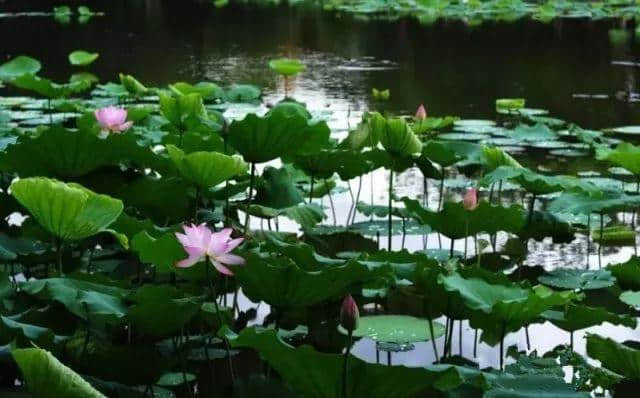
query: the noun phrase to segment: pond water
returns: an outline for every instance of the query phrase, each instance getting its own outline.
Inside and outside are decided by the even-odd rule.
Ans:
[[[100,60],[90,69],[104,81],[115,80],[119,72],[129,73],[152,85],[163,85],[180,80],[249,83],[265,88],[266,103],[278,101],[283,95],[282,81],[265,66],[268,60],[277,56],[299,57],[307,66],[307,72],[290,83],[289,94],[317,113],[326,113],[337,137],[359,121],[363,112],[373,108],[411,114],[420,103],[424,103],[430,115],[455,115],[465,118],[496,118],[494,99],[505,97],[526,97],[528,106],[550,110],[551,115],[592,129],[637,123],[640,118],[638,99],[640,68],[633,64],[640,61],[640,39],[619,23],[610,21],[562,20],[547,24],[526,20],[469,26],[461,22],[440,22],[427,26],[409,19],[393,22],[360,20],[351,16],[328,13],[309,6],[274,6],[256,7],[233,5],[218,10],[207,2],[110,0],[92,2],[92,9],[109,11],[85,25],[56,23],[51,17],[0,18],[0,37],[9,38],[0,47],[2,61],[23,53],[42,60],[44,76],[65,80],[72,71],[65,56],[76,48],[100,52]],[[597,251],[587,255],[584,235],[569,244],[555,245],[548,241],[530,244],[527,263],[551,269],[560,266],[598,267]],[[530,327],[531,347],[543,352],[568,341],[568,334],[548,324]],[[549,169],[567,174],[596,167],[581,160],[545,161],[542,151],[530,151],[519,156],[526,163],[545,164]],[[380,170],[364,178],[362,197],[380,204],[387,203],[387,172]],[[396,196],[422,197],[424,191],[422,175],[415,169],[396,177]],[[432,362],[431,344],[423,343],[410,352],[393,354],[393,362],[414,366]],[[637,332],[627,328],[607,325],[592,329],[622,342]],[[346,219],[352,201],[346,192],[333,196],[338,222]],[[394,249],[403,246],[415,251],[426,247],[422,236],[394,237]],[[497,365],[497,348],[480,344],[477,357],[481,366]],[[4,11],[48,11],[52,7],[48,1],[31,1],[27,10],[24,5],[6,5]],[[368,360],[375,360],[375,344],[369,339],[358,342],[353,353]],[[633,248],[605,251],[602,263],[625,261],[633,252]],[[382,104],[372,101],[370,88],[391,89],[391,100]],[[473,332],[464,321],[462,350],[468,355],[473,349]],[[516,344],[523,350],[526,346],[525,332],[508,335],[506,346]],[[430,181],[429,202],[432,206],[439,202],[434,181]],[[576,333],[576,351],[584,353],[583,331]],[[435,233],[427,237],[427,248],[440,248]],[[454,354],[459,350],[457,322],[453,340]],[[17,93],[11,89],[3,89],[4,96]],[[455,250],[463,250],[464,242],[458,241]],[[265,316],[269,309],[261,306],[260,315]],[[450,247],[446,237],[441,246]]]

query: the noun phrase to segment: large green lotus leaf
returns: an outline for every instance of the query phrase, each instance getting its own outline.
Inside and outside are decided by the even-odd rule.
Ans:
[[[597,159],[607,161],[615,165],[623,168],[636,175],[640,175],[640,147],[626,142],[622,142],[614,149],[610,149],[609,147],[599,146],[596,152]]]
[[[580,190],[591,193],[599,191],[595,185],[570,176],[549,176],[537,173],[524,167],[500,166],[490,173],[484,176],[480,181],[480,185],[487,186],[505,179],[510,180],[519,184],[528,192],[537,195],[543,195],[565,190],[574,189]]]
[[[365,115],[362,122],[360,122],[354,130],[349,131],[347,137],[337,146],[340,148],[357,151],[361,150],[367,147],[375,147],[378,142],[378,138],[374,134],[370,125],[366,119],[367,116]]]
[[[320,206],[314,203],[310,203],[306,204],[300,204],[283,209],[280,213],[286,217],[296,222],[301,226],[303,230],[311,229],[317,224],[326,218],[324,211]]]
[[[365,362],[355,357],[349,357],[348,372],[347,396],[353,398],[379,398],[421,396],[437,396],[444,392],[455,394],[455,390],[464,385],[471,387],[476,394],[481,394],[483,390],[492,397],[518,397],[533,398],[539,397],[570,398],[586,398],[589,394],[576,392],[559,377],[547,375],[518,375],[487,373],[474,368],[448,365],[435,365],[424,367],[387,366]],[[226,336],[234,347],[254,348],[280,375],[291,388],[302,396],[312,398],[342,398],[342,370],[343,356],[339,354],[319,353],[309,346],[294,348],[281,341],[273,330],[258,330],[254,328],[246,328],[237,336],[227,329]],[[522,395],[517,395],[518,391],[522,391]]]
[[[289,171],[285,168],[278,169],[273,167],[268,167],[264,169],[260,183],[258,185],[255,197],[255,203],[259,205],[276,209],[282,209],[297,205],[304,200],[301,193],[293,183]]]
[[[187,255],[182,246],[177,240],[173,233],[167,233],[155,238],[150,235],[147,231],[142,231],[135,235],[131,241],[131,249],[138,254],[141,262],[153,264],[157,267],[158,272],[171,272],[175,271],[175,264],[179,261],[186,258]]]
[[[10,81],[12,84],[19,88],[33,91],[48,98],[61,98],[68,97],[73,94],[77,94],[88,90],[91,86],[93,82],[83,79],[77,80],[62,84],[53,82],[51,80],[30,74],[24,74]]]
[[[339,150],[333,149],[331,150],[323,150],[316,154],[305,156],[299,156],[294,160],[295,167],[300,169],[310,176],[313,176],[316,182],[320,182],[324,179],[330,178],[336,173],[340,174],[341,179],[347,181],[371,171],[372,166],[363,153],[349,150]]]
[[[640,206],[640,196],[635,196],[627,195],[622,192],[597,192],[589,194],[583,192],[575,191],[573,192],[565,192],[556,198],[549,204],[548,209],[550,212],[557,213],[582,214],[601,213],[617,211],[623,211],[630,207],[636,207]],[[599,224],[599,219],[591,219],[592,227]]]
[[[482,147],[483,165],[485,172],[490,172],[501,166],[521,167],[521,165],[512,157],[507,153],[501,149],[496,147]]]
[[[586,290],[607,288],[614,285],[616,280],[612,275],[610,271],[604,270],[588,270],[578,269],[558,268],[538,277],[538,281],[545,285],[560,289],[571,289]]]
[[[482,340],[491,345],[499,343],[502,336],[503,328],[505,333],[513,332],[534,321],[544,312],[556,306],[567,304],[576,296],[573,292],[555,292],[543,286],[536,286],[531,289],[526,289],[516,285],[501,285],[491,284],[483,280],[474,278],[466,279],[457,274],[449,276],[440,275],[439,280],[446,290],[459,296],[471,311],[470,320],[472,327],[483,329]]]
[[[4,233],[0,233],[0,260],[14,260],[20,256],[34,254],[40,254],[45,251],[45,247],[38,241],[27,239],[10,237]]]
[[[23,55],[14,58],[0,65],[0,80],[7,80],[27,74],[36,74],[41,68],[41,63],[36,59]]]
[[[248,298],[255,302],[264,301],[278,309],[302,308],[317,304],[329,299],[336,299],[344,296],[352,285],[365,282],[373,277],[367,267],[355,261],[350,261],[343,265],[329,265],[320,270],[308,271],[285,258],[272,256],[264,257],[251,252],[246,258],[246,265],[234,268],[236,280]]]
[[[353,332],[353,336],[358,337],[366,337],[381,342],[402,343],[412,343],[431,340],[433,337],[429,330],[429,324],[427,320],[404,315],[375,315],[373,316],[364,316],[359,319],[358,327]],[[444,326],[434,321],[433,325],[435,338],[440,337],[444,335]],[[346,335],[346,330],[340,327],[340,332]]]
[[[617,325],[623,325],[631,328],[635,328],[637,323],[636,319],[629,315],[618,315],[610,312],[604,308],[570,304],[562,311],[551,310],[547,311],[542,314],[543,318],[549,321],[561,329],[571,332],[594,326],[600,325],[605,322]]]
[[[327,266],[332,265],[343,265],[346,260],[338,260],[323,256],[315,252],[313,246],[300,241],[293,243],[286,242],[282,240],[276,235],[271,233],[267,233],[265,245],[263,250],[270,252],[275,252],[283,255],[289,258],[302,269],[310,271],[321,270]]]
[[[306,66],[300,61],[296,59],[282,58],[269,61],[268,66],[273,70],[279,74],[287,76],[295,75],[305,70]]]
[[[616,342],[612,339],[593,334],[589,334],[586,338],[587,340],[587,354],[592,358],[600,361],[604,367],[614,372],[633,380],[640,380],[640,350],[634,349],[622,344]]]
[[[512,133],[509,136],[522,141],[528,141],[532,142],[541,141],[548,141],[556,139],[557,137],[553,130],[549,129],[546,125],[539,123],[532,126],[520,125],[514,129]]]
[[[448,167],[460,162],[460,164],[481,163],[482,150],[482,146],[476,144],[465,142],[446,141],[430,140],[423,145],[421,156],[426,158],[442,167]]]
[[[244,330],[238,335],[232,335],[230,331],[227,335],[232,346],[253,348],[274,368],[291,388],[305,397],[330,398],[341,398],[342,369],[343,355],[321,353],[308,346],[294,348],[279,340],[274,331],[259,331],[252,327]],[[444,391],[456,388],[464,382],[463,376],[452,366],[436,366],[429,369],[396,366],[392,367],[367,363],[355,357],[350,357],[348,365],[349,382],[347,389],[347,396],[353,398],[373,398],[406,397],[430,387],[435,387]]]
[[[99,57],[99,53],[90,53],[86,51],[82,50],[76,50],[69,54],[68,58],[71,65],[80,66],[84,66],[88,65],[92,63]]]
[[[123,178],[121,183],[114,186],[111,195],[122,199],[128,210],[131,206],[140,212],[140,216],[150,218],[157,224],[161,225],[167,223],[179,223],[193,216],[193,208],[192,199],[184,193],[190,189],[190,184],[183,179],[170,177],[158,178],[146,176],[130,181]]]
[[[214,83],[210,82],[200,82],[194,85],[188,83],[182,82],[178,82],[173,84],[169,85],[169,89],[176,94],[183,95],[193,94],[195,93],[200,95],[204,99],[219,99],[224,98],[224,91],[221,87]]]
[[[133,344],[119,344],[104,340],[97,336],[92,336],[87,342],[84,334],[79,333],[66,342],[65,349],[67,354],[66,358],[71,366],[83,375],[93,376],[106,381],[112,381],[128,385],[146,385],[153,384],[177,362],[177,358],[164,356],[155,345],[147,345],[139,343]],[[166,314],[167,317],[173,314]]]
[[[527,219],[526,227],[521,230],[517,233],[520,238],[524,240],[531,238],[542,242],[546,237],[551,237],[554,243],[571,243],[575,238],[575,229],[567,222],[562,220],[555,214],[544,211],[534,210],[531,214],[531,219]]]
[[[24,322],[20,319],[20,315],[10,317],[0,316],[0,344],[10,344],[13,342],[19,346],[28,346],[32,344],[36,344],[40,347],[52,347],[56,338],[52,330],[48,328]]]
[[[64,305],[68,311],[83,319],[93,319],[97,317],[114,320],[124,317],[128,311],[123,299],[129,292],[121,288],[69,278],[52,278],[29,281],[20,285],[21,291],[29,295],[34,296],[42,300],[49,300],[58,302]]]
[[[182,176],[186,179],[192,182],[202,189],[207,189],[215,186],[233,177],[246,173],[247,169],[247,165],[240,157],[227,155],[215,152],[193,152],[186,155],[183,151],[172,145],[168,145],[166,148],[171,159]]]
[[[640,308],[640,292],[632,291],[625,291],[619,297],[621,301],[625,303],[634,308]]]
[[[606,269],[612,273],[621,288],[632,290],[640,290],[640,257],[634,257],[636,256],[630,258],[628,262],[617,264],[611,264]]]
[[[281,157],[299,154],[311,154],[316,152],[327,145],[330,132],[328,127],[324,121],[312,121],[300,115],[281,111],[278,106],[265,116],[259,117],[254,114],[249,114],[242,120],[232,122],[229,128],[228,139],[230,144],[241,154],[247,162],[262,163]]]
[[[105,396],[95,389],[79,375],[56,359],[52,354],[47,351],[37,348],[30,348],[28,349],[15,349],[11,352],[14,358],[21,370],[29,390],[34,398],[60,397],[71,398],[105,398]]]
[[[79,240],[96,234],[104,230],[118,218],[123,209],[122,201],[103,195],[97,194],[77,184],[68,184],[55,180],[44,178],[35,177],[20,180],[13,182],[10,187],[12,194],[33,216],[43,228],[57,237],[64,240]]]
[[[20,137],[15,144],[9,146],[4,153],[0,153],[0,169],[17,172],[21,177],[32,176],[48,176],[60,178],[74,178],[86,175],[102,166],[114,165],[125,161],[134,163],[146,168],[151,168],[163,173],[171,169],[170,164],[160,156],[155,155],[150,148],[139,145],[132,134],[112,134],[105,139],[101,139],[91,131],[83,129],[75,131],[55,126],[41,131],[36,135],[25,135]]]
[[[135,78],[133,76],[120,73],[119,76],[121,84],[126,90],[130,94],[136,96],[147,94],[150,90]]]
[[[492,205],[485,201],[481,201],[476,209],[472,211],[466,211],[461,203],[446,202],[441,212],[433,212],[423,208],[417,200],[403,198],[406,208],[410,215],[420,223],[428,225],[435,231],[439,232],[452,239],[458,239],[468,236],[472,236],[480,232],[495,233],[499,231],[518,232],[524,227],[526,221],[523,209],[518,204],[507,208],[497,205]]]
[[[421,152],[422,144],[418,138],[411,129],[404,119],[386,119],[378,113],[372,113],[369,120],[371,125],[372,131],[387,152],[395,156],[404,157],[413,155]]]
[[[145,285],[137,291],[132,299],[136,304],[129,310],[127,318],[131,325],[133,332],[152,337],[157,339],[165,337],[170,337],[180,331],[198,312],[200,308],[200,304],[192,298],[180,298],[180,294],[175,287],[164,285]]]
[[[207,118],[207,113],[200,94],[194,93],[190,94],[173,96],[164,92],[160,92],[159,95],[160,109],[163,116],[173,125],[179,127],[184,128],[184,123],[190,118]]]
[[[259,100],[262,94],[261,89],[253,85],[247,84],[234,84],[226,91],[225,95],[225,99],[230,102],[253,103]]]

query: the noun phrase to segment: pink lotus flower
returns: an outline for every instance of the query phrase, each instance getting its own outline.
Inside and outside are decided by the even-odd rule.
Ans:
[[[341,309],[340,314],[340,323],[342,327],[348,331],[352,331],[356,329],[358,325],[359,319],[359,312],[357,304],[350,294],[344,298]]]
[[[477,192],[477,188],[468,188],[463,198],[463,206],[466,210],[470,211],[475,210],[478,204]]]
[[[240,265],[246,263],[242,257],[229,253],[234,249],[242,242],[244,238],[231,239],[232,228],[226,228],[218,232],[212,232],[204,223],[199,225],[193,224],[189,226],[185,225],[183,228],[185,233],[176,233],[177,238],[183,246],[188,255],[187,258],[176,263],[176,267],[185,268],[190,267],[199,262],[208,259],[219,272],[225,275],[232,276],[233,272],[225,265]]]
[[[127,109],[109,106],[95,110],[94,114],[102,130],[101,137],[105,138],[110,133],[120,133],[130,128],[134,122],[130,121],[126,122],[127,116]]]
[[[415,115],[415,119],[419,120],[423,120],[427,118],[427,113],[425,108],[423,104],[421,104],[418,108]]]

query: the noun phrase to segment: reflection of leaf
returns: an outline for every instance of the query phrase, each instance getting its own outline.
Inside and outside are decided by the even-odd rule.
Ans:
[[[632,328],[636,328],[636,319],[628,315],[618,315],[610,312],[603,308],[588,307],[583,305],[570,305],[565,308],[564,312],[552,310],[543,313],[543,317],[562,329],[570,332],[587,328],[592,326],[596,326],[606,322],[613,324],[626,326]]]

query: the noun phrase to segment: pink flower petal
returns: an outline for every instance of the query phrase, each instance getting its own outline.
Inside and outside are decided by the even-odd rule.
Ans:
[[[199,256],[189,256],[189,257],[176,263],[176,267],[182,268],[186,268],[190,267],[199,262],[203,259]]]
[[[232,228],[226,228],[218,232],[211,234],[211,238],[209,243],[208,250],[209,254],[215,256],[226,253],[227,251],[228,242],[232,232]]]
[[[237,255],[231,254],[223,254],[218,256],[214,259],[219,262],[223,264],[232,265],[240,265],[245,263],[245,259],[244,258]]]
[[[228,276],[232,276],[234,275],[232,271],[230,269],[219,263],[217,261],[211,260],[212,265],[221,273]]]
[[[224,252],[224,253],[228,253],[233,250],[238,246],[244,241],[244,238],[238,238],[236,239],[230,240],[227,244],[226,248]]]

